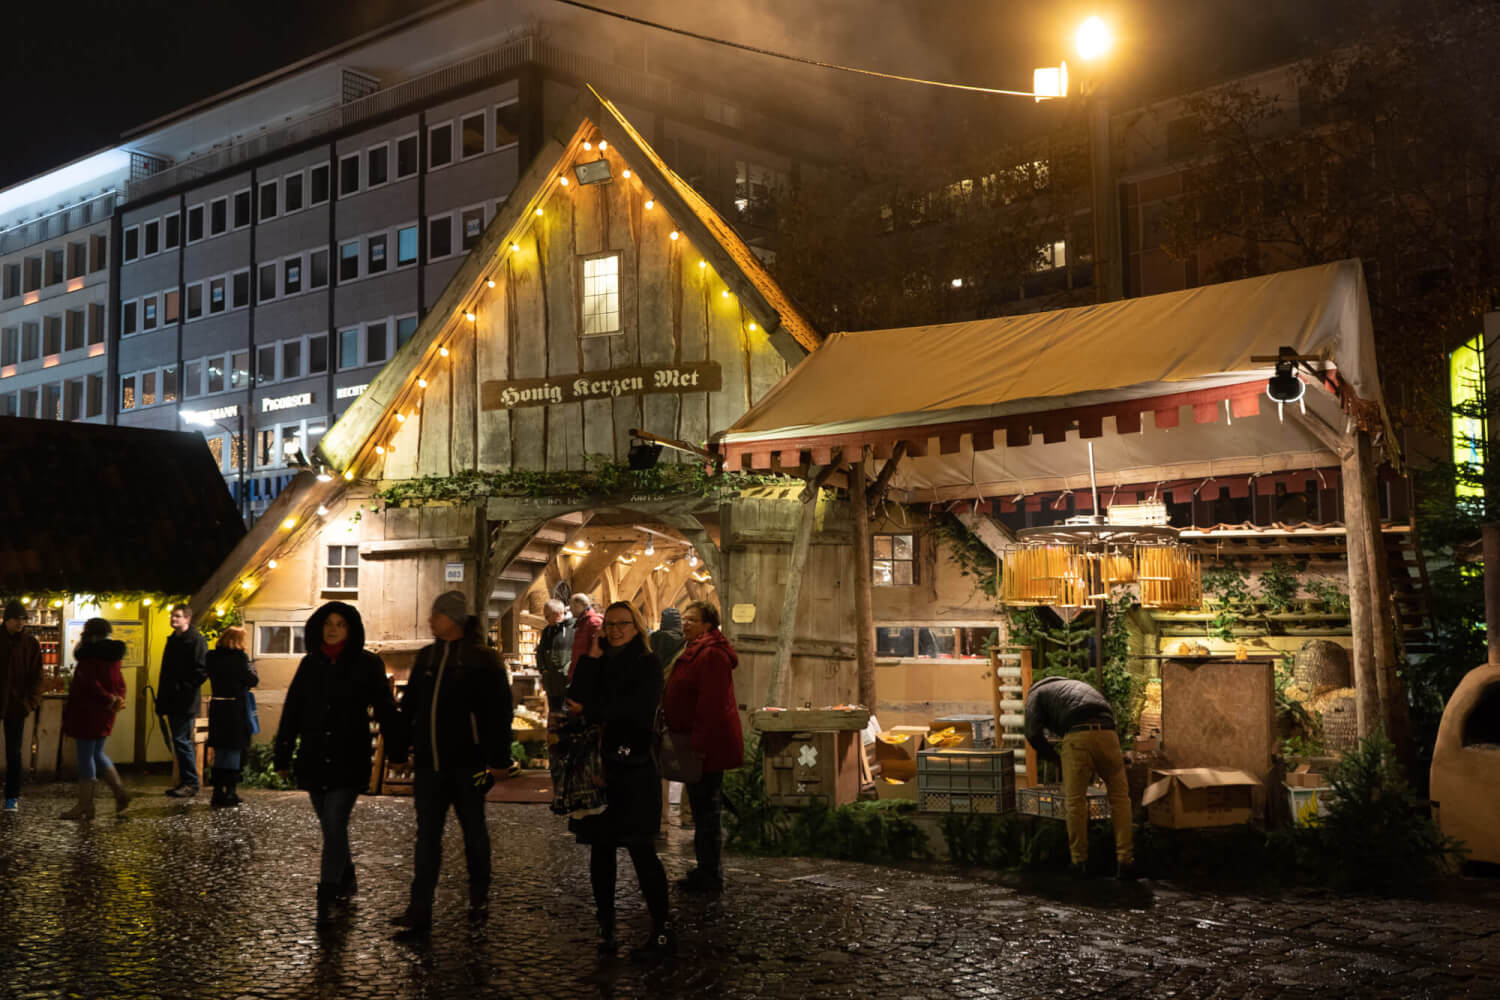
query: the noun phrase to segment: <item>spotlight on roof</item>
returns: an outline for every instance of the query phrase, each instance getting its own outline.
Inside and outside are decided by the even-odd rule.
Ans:
[[[611,180],[611,169],[608,159],[601,158],[596,160],[575,164],[573,170],[579,184],[586,185],[604,183]]]
[[[628,454],[628,465],[631,470],[640,471],[651,469],[656,465],[662,450],[662,445],[637,440],[632,442]]]
[[[1275,364],[1275,373],[1267,382],[1266,393],[1270,399],[1282,404],[1297,402],[1304,395],[1306,387],[1304,382],[1294,371],[1298,355],[1289,347],[1282,347]]]

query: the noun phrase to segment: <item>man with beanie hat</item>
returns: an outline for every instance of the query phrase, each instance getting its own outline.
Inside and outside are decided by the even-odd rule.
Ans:
[[[400,708],[412,741],[417,829],[409,906],[391,922],[402,928],[398,938],[419,938],[431,929],[433,900],[441,862],[442,832],[451,805],[462,828],[468,874],[470,919],[487,917],[491,850],[484,809],[485,795],[494,780],[513,776],[519,769],[511,760],[512,704],[508,675],[497,653],[486,645],[477,617],[470,614],[467,595],[451,590],[435,599],[428,623],[436,641],[418,652]],[[404,759],[404,751],[392,755],[393,760]]]
[[[4,607],[4,627],[0,631],[0,716],[3,720],[5,751],[4,811],[17,811],[23,770],[22,742],[26,719],[40,705],[42,680],[42,657],[39,643],[35,637],[25,632],[28,613],[21,601],[11,600]]]

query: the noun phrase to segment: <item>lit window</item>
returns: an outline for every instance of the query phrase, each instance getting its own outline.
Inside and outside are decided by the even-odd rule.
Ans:
[[[872,583],[876,586],[906,586],[915,583],[914,537],[910,534],[875,534],[872,539],[873,552],[872,571]]]
[[[582,303],[583,335],[614,333],[619,330],[619,255],[608,255],[584,260]]]
[[[305,642],[304,638],[305,626],[288,624],[257,624],[256,629],[256,651],[258,656],[301,656],[305,651]]]
[[[327,563],[324,589],[329,591],[352,592],[358,589],[358,547],[353,545],[327,545]]]

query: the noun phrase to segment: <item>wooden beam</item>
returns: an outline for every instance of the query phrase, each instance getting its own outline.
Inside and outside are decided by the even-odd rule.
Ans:
[[[715,580],[721,582],[725,581],[723,553],[715,543],[700,519],[695,514],[670,514],[664,513],[654,516],[656,520],[677,530],[692,543],[695,550],[704,563],[707,570]],[[728,616],[724,615],[724,620],[728,625]]]
[[[1346,448],[1342,456],[1344,522],[1348,538],[1347,559],[1353,667],[1358,734],[1362,738],[1368,737],[1382,723],[1374,650],[1371,591],[1367,585],[1369,552],[1362,540],[1370,514],[1365,505],[1365,493],[1358,485],[1364,472],[1359,448]]]
[[[680,440],[653,434],[637,428],[631,428],[628,432],[631,436],[663,445],[672,449],[699,456],[716,465],[722,463],[723,457],[705,449]]]
[[[485,551],[481,556],[476,572],[475,607],[487,609],[480,614],[486,615],[501,572],[514,558],[517,553],[526,547],[545,522],[539,518],[506,522],[489,528]],[[486,505],[482,502],[475,504],[475,526],[487,524]],[[481,617],[481,623],[487,631],[489,624],[488,617]],[[501,608],[502,617],[508,608]]]
[[[819,490],[839,467],[842,456],[842,448],[838,448],[833,451],[830,464],[821,468],[814,468],[809,470],[809,478],[799,497],[802,503],[806,504],[816,499]]]
[[[566,574],[573,592],[591,592],[599,583],[608,567],[613,564],[618,556],[627,553],[634,543],[622,543],[607,543],[594,546],[587,555],[582,556],[578,564],[567,569]]]
[[[890,481],[900,461],[907,452],[907,441],[898,441],[894,447],[890,457],[885,463],[867,492],[866,499],[868,504],[873,505],[881,501],[889,488]]]
[[[863,447],[858,460],[849,466],[849,490],[854,526],[855,614],[856,644],[858,659],[858,688],[860,704],[873,710],[877,703],[874,662],[875,658],[875,636],[873,616],[871,529],[865,482],[864,463],[865,457]]]
[[[774,706],[785,705],[786,682],[790,669],[802,581],[806,574],[806,566],[817,515],[817,490],[814,489],[813,501],[801,503],[798,526],[787,568],[787,575],[783,590],[782,608],[776,636],[776,645],[764,704]]]
[[[961,523],[978,538],[998,558],[1003,559],[1006,552],[1016,540],[1014,533],[1002,523],[995,521],[991,516],[972,513],[960,513],[956,515]]]
[[[466,550],[470,545],[473,537],[466,535],[445,537],[364,541],[359,546],[359,553],[362,558],[379,558],[394,555],[418,552]]]
[[[1370,620],[1376,683],[1380,703],[1382,724],[1400,759],[1410,774],[1414,761],[1405,686],[1397,669],[1395,615],[1390,584],[1388,552],[1380,528],[1379,504],[1376,489],[1376,471],[1369,434],[1356,428],[1352,447],[1357,451],[1362,474],[1355,482],[1345,478],[1345,489],[1359,489],[1367,516],[1360,539],[1366,553],[1366,571],[1364,584],[1370,595]]]

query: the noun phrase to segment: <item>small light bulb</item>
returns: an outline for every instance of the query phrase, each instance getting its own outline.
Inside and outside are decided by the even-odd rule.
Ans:
[[[296,521],[295,517],[287,517],[282,523],[283,528],[290,530],[296,526]]]
[[[632,175],[630,170],[627,168],[622,171],[622,175],[625,179],[629,179]]]
[[[426,388],[428,384],[427,379],[419,377],[418,382],[419,388]]]
[[[375,446],[375,451],[377,455],[385,455],[385,448],[380,445]]]
[[[440,356],[446,358],[450,355],[449,349],[444,346],[439,349]]]
[[[520,247],[518,243],[513,241],[510,245],[512,252],[520,252]]]
[[[270,559],[267,564],[270,569],[274,569],[278,568],[278,561],[274,559]]]
[[[647,556],[654,555],[654,540],[648,538],[644,551]]]
[[[727,299],[730,297],[730,291],[726,288],[721,291],[721,297]]]
[[[592,143],[587,140],[583,142],[582,147],[585,151],[591,151],[593,147]]]
[[[670,239],[674,241],[678,240],[680,236],[679,232],[675,230],[672,230],[669,235]]]
[[[119,609],[123,608],[123,603],[118,601],[112,603],[115,609]]]
[[[601,139],[598,143],[598,147],[601,152],[607,149],[608,145],[606,140]]]
[[[543,208],[539,207],[535,209],[534,215],[541,218],[544,214]]]
[[[215,609],[216,616],[222,617],[225,610],[223,606],[217,606]]]
[[[152,598],[147,598],[142,601],[143,606],[147,606],[148,607],[152,605]]]
[[[407,418],[405,414],[401,413],[396,413],[396,420],[401,423],[404,423]]]
[[[344,479],[347,481],[351,481],[355,478],[355,474],[353,469],[351,468],[344,473]]]
[[[465,311],[465,317],[468,322],[472,323],[476,321],[476,314],[471,311]],[[446,348],[442,352],[445,357],[446,355]]]
[[[565,177],[559,177],[559,185],[565,188],[569,186],[569,180]]]
[[[327,508],[323,505],[319,505],[316,512],[318,516],[326,516],[328,512]]]
[[[649,199],[645,202],[644,206],[647,211],[654,209],[654,200]]]
[[[253,584],[252,580],[246,578],[241,585],[242,589],[247,590],[252,588]]]
[[[487,280],[487,287],[491,289],[495,288],[496,282],[492,279]]]
[[[753,321],[748,322],[748,328],[752,333],[758,329],[757,324]]]
[[[704,269],[708,266],[706,260],[701,260],[698,262],[698,266],[700,269]]]

